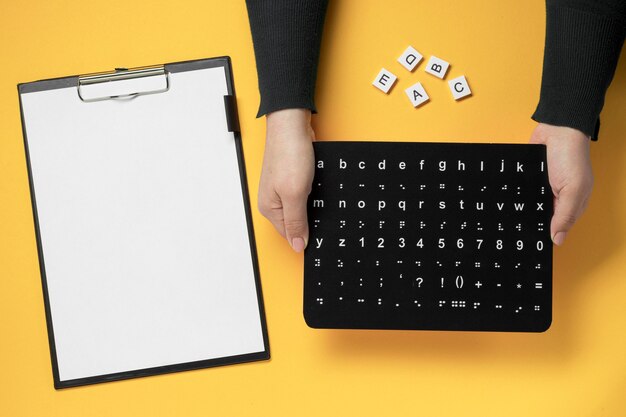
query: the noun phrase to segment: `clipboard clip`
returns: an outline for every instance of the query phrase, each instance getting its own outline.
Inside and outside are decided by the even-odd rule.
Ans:
[[[142,95],[146,95],[162,93],[168,91],[170,87],[169,71],[166,70],[164,66],[158,66],[154,67],[144,67],[132,69],[122,68],[116,68],[115,71],[103,73],[91,74],[78,77],[77,93],[81,101],[86,102],[93,102],[106,100],[127,99],[132,99]],[[159,77],[164,77],[165,83],[163,87],[126,93],[118,93],[110,95],[91,97],[86,96],[84,92],[85,87],[100,84],[126,80],[130,80],[148,77]]]

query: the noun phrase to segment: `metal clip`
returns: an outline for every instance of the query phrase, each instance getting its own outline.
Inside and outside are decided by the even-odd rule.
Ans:
[[[119,68],[112,72],[103,73],[81,76],[78,79],[78,83],[77,90],[79,98],[84,102],[93,102],[114,99],[131,99],[139,96],[167,92],[170,87],[169,72],[165,70],[164,66],[147,67],[132,69]],[[85,98],[82,91],[83,87],[90,85],[123,80],[141,78],[154,76],[165,76],[165,87],[157,89],[114,95],[92,98]]]

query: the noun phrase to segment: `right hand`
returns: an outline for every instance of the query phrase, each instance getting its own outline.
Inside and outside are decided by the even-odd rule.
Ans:
[[[590,138],[577,129],[540,123],[535,129],[529,142],[546,145],[548,174],[554,198],[554,212],[551,223],[551,236],[554,243],[559,246],[563,244],[568,232],[585,210],[592,190],[593,182],[593,176],[590,155]]]
[[[264,157],[259,187],[258,202],[259,211],[273,224],[276,229],[289,243],[293,250],[299,253],[303,251],[307,245],[309,236],[307,216],[307,200],[310,192],[314,174],[314,154],[312,142],[316,139],[311,124],[311,111],[304,109],[287,109],[274,112],[267,115],[266,141]]]

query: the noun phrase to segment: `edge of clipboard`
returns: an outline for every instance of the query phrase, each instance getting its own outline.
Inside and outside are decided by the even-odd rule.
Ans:
[[[45,266],[43,255],[43,249],[40,236],[40,231],[34,186],[26,131],[21,92],[22,85],[18,85],[18,93],[23,138],[25,150],[25,155],[29,187],[36,240],[38,259],[39,263],[45,314],[46,318],[46,325],[50,351],[54,384],[55,388],[58,388],[59,381],[59,375],[53,325],[49,300]]]
[[[249,192],[241,134],[237,120],[237,129],[233,133],[235,141],[239,166],[240,180],[244,202],[245,215],[247,224],[252,263],[257,291],[257,298],[262,329],[262,334],[265,348],[264,355],[255,360],[268,360],[271,358],[265,308],[260,275],[260,270],[258,262],[258,255],[254,230]],[[236,103],[236,96],[233,77],[231,60],[229,56],[216,58],[224,61],[227,90]],[[235,103],[234,110],[237,110]],[[234,116],[238,118],[238,114]]]
[[[225,99],[225,110],[228,119],[229,130],[233,133],[239,168],[240,180],[250,247],[264,347],[263,351],[178,364],[141,369],[68,380],[60,379],[48,291],[44,257],[39,225],[25,121],[22,102],[22,94],[77,86],[78,76],[68,76],[17,84],[24,145],[36,240],[42,285],[46,322],[52,367],[53,379],[55,389],[60,389],[113,381],[185,371],[202,369],[219,366],[271,359],[269,340],[256,246],[242,143],[237,114],[228,113],[237,111],[231,60],[229,56],[222,56],[213,58],[198,59],[165,64],[165,68],[172,73],[219,67],[224,67],[228,96],[232,97],[229,101]]]
[[[164,64],[165,69],[173,73],[190,71],[218,67],[227,67],[227,86],[229,94],[234,94],[234,89],[232,85],[232,66],[230,56],[221,56],[221,57],[197,59]],[[44,91],[77,86],[79,75],[68,76],[45,79],[21,83],[17,84],[19,94]]]
[[[108,382],[112,382],[145,377],[169,374],[180,372],[198,370],[227,365],[229,366],[270,359],[269,353],[261,352],[252,353],[212,359],[198,361],[179,364],[162,366],[102,375],[88,377],[62,381],[54,380],[54,389],[60,389],[71,388]]]
[[[61,77],[35,81],[23,83],[18,83],[18,92],[21,96],[21,94],[44,91],[71,87],[76,86],[78,82],[78,74],[73,76]]]
[[[265,347],[265,356],[258,359],[264,359],[268,360],[271,358],[265,307],[260,275],[260,270],[258,260],[258,255],[252,217],[251,204],[249,194],[249,189],[247,179],[247,174],[241,136],[238,119],[238,113],[234,113],[237,120],[237,129],[233,133],[235,139],[237,155],[239,164],[240,180],[244,202],[245,215],[247,224],[250,248],[256,287],[257,289],[257,298],[262,329],[262,334]],[[230,57],[224,56],[226,81],[229,95],[232,96],[234,104],[234,111],[237,112],[236,101],[236,96],[232,71],[232,66]]]

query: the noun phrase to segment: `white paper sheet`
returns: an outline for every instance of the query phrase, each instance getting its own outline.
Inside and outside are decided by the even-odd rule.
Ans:
[[[60,381],[265,351],[234,138],[227,130],[223,99],[227,89],[224,67],[170,73],[171,91],[132,99],[82,103],[74,87],[22,94],[22,99],[45,266]],[[136,88],[142,87],[140,78]]]

